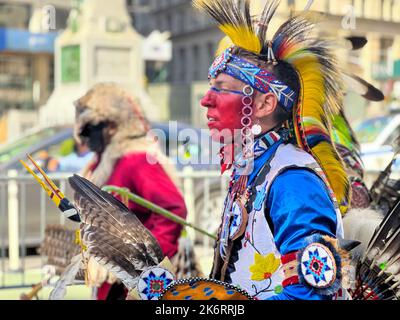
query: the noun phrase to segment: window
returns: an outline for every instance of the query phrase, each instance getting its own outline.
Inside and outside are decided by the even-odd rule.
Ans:
[[[211,64],[214,60],[215,53],[216,49],[214,43],[210,42],[208,43],[207,44],[207,53],[209,61],[208,61],[209,63],[207,64],[211,65]]]
[[[187,53],[185,48],[180,48],[178,54],[178,60],[177,62],[179,70],[178,74],[179,78],[179,79],[176,80],[179,82],[184,82],[186,81],[187,69]]]
[[[18,109],[33,109],[32,84],[32,61],[30,56],[26,55],[10,56],[4,55],[0,55],[0,112],[13,108]]]
[[[173,27],[172,26],[172,19],[171,14],[167,14],[166,17],[166,26],[165,31],[171,31]]]
[[[385,38],[381,38],[380,41],[380,62],[382,63],[386,63],[390,61],[389,53],[393,45],[394,41],[394,39]]]
[[[178,12],[174,12],[173,22],[174,21],[172,32],[175,34],[178,34],[182,32],[183,17],[180,11],[176,11]]]
[[[201,66],[200,59],[200,50],[198,45],[194,45],[192,51],[193,49],[193,80],[196,81],[201,79],[201,71],[200,69],[202,65]]]
[[[181,33],[182,33],[186,31],[185,24],[185,14],[184,10],[182,10],[178,12],[179,17],[178,22],[179,23],[178,26],[178,32]]]

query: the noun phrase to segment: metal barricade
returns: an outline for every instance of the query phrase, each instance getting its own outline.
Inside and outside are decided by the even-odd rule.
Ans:
[[[45,262],[42,258],[37,256],[33,259],[31,255],[41,242],[44,237],[46,225],[51,224],[61,224],[76,228],[77,224],[67,220],[60,214],[46,194],[29,175],[17,175],[11,171],[8,176],[0,176],[0,289],[29,287],[35,283],[27,274],[32,268],[38,270],[42,268]],[[195,171],[189,166],[177,174],[182,182],[182,190],[188,211],[187,220],[210,232],[216,232],[220,222],[220,217],[229,177],[225,176],[221,179],[220,173],[216,171]],[[212,255],[214,240],[191,230],[187,230],[195,245],[196,250],[200,250],[200,255]],[[72,174],[54,174],[49,176],[69,199],[73,199],[73,193],[67,180]]]
[[[229,176],[225,175],[221,177],[220,171],[195,171],[190,167],[186,167],[178,175],[183,181],[183,191],[188,211],[188,216],[186,220],[211,233],[216,233],[221,221],[221,213],[229,181]],[[214,240],[206,236],[188,229],[190,237],[195,240],[196,245],[208,248],[214,246]]]
[[[42,241],[47,223],[60,224],[66,223],[45,193],[30,176],[24,175],[18,175],[12,171],[6,176],[0,177],[0,271],[0,289],[5,288],[14,288],[29,287],[36,282],[40,280],[40,272],[43,262],[39,259],[27,259],[29,253],[34,253]],[[59,185],[63,192],[68,192],[65,188],[69,174],[53,175],[50,177]],[[31,269],[39,270],[36,277],[27,277],[27,271]]]

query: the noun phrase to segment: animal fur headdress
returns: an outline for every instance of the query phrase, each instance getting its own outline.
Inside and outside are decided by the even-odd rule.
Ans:
[[[104,121],[113,122],[118,128],[118,134],[127,138],[146,134],[149,129],[149,124],[137,100],[123,89],[119,86],[113,83],[99,83],[86,93],[85,95],[75,102],[76,110],[76,118],[75,135],[78,139],[80,132],[86,124],[96,125]]]
[[[315,23],[313,17],[307,12],[300,13],[282,24],[272,38],[268,38],[268,27],[279,5],[280,0],[268,0],[256,26],[250,14],[250,0],[193,0],[193,5],[213,18],[226,36],[218,48],[216,60],[210,70],[212,76],[217,76],[215,66],[233,58],[229,53],[238,49],[246,51],[256,56],[258,61],[271,62],[271,66],[284,62],[290,64],[297,74],[300,84],[300,89],[294,102],[285,106],[293,115],[288,125],[292,131],[299,147],[312,154],[322,168],[339,203],[349,203],[349,183],[341,160],[331,140],[331,120],[334,115],[339,113],[342,100],[343,85],[341,81],[342,77],[328,42],[311,36]],[[247,71],[252,72],[251,77],[259,77],[261,82],[269,79],[269,91],[276,94],[279,102],[285,101],[278,95],[283,92],[292,96],[290,88],[280,89],[286,86],[271,74],[264,75],[266,71],[246,66],[245,78],[249,76]],[[227,66],[223,65],[217,71],[224,72]]]

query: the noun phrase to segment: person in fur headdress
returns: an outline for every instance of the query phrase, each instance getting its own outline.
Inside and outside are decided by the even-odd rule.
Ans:
[[[147,136],[150,126],[137,99],[115,84],[111,83],[101,83],[96,85],[75,103],[76,109],[76,115],[75,136],[77,140],[86,143],[95,154],[94,161],[84,170],[83,175],[96,185],[100,187],[107,185],[127,188],[132,192],[185,219],[187,212],[183,197],[177,186],[178,182],[174,169],[165,156],[151,139]],[[176,223],[139,206],[129,201],[129,208],[136,214],[147,229],[155,236],[161,247],[164,255],[172,258],[177,252],[179,239],[182,227]],[[105,299],[109,293],[110,285],[106,281],[98,291],[98,299]],[[113,289],[118,291],[118,287],[114,285]],[[123,292],[122,285],[119,290]]]

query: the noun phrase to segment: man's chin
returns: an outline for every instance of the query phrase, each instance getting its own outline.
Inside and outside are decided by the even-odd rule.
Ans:
[[[234,140],[234,136],[232,132],[228,132],[227,130],[220,131],[216,129],[211,129],[210,132],[211,139],[215,142],[217,142],[221,144],[229,144],[233,142]]]

